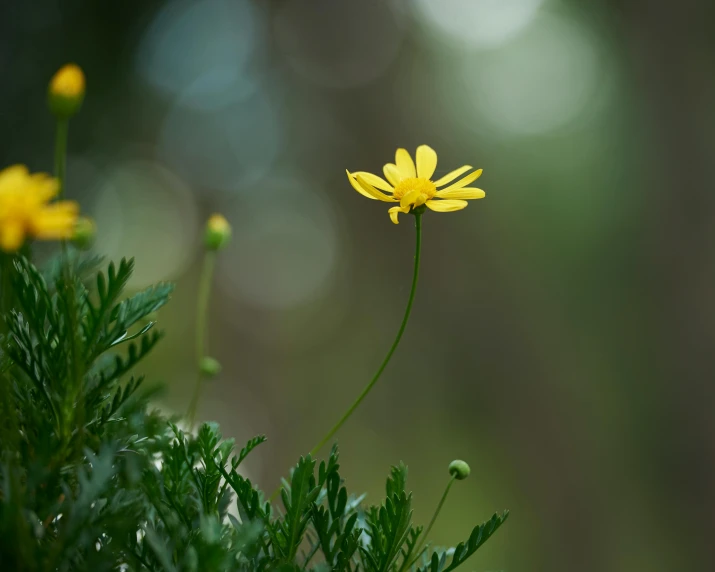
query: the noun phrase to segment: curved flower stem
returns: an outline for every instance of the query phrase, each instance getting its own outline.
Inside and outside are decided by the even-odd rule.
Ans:
[[[203,375],[201,369],[201,361],[205,355],[207,343],[206,337],[208,310],[211,288],[215,265],[216,255],[216,251],[212,250],[206,250],[203,263],[200,279],[197,307],[196,355],[197,378],[192,397],[187,414],[189,425],[189,430],[193,430],[195,419],[203,382]]]
[[[409,569],[421,556],[423,551],[423,547],[426,542],[430,532],[438,517],[453,484],[456,479],[456,475],[452,475],[439,502],[437,507],[428,525],[423,534],[420,542],[415,552],[415,557],[405,568]]]
[[[391,359],[399,343],[406,328],[410,315],[415,295],[419,272],[421,247],[421,212],[415,212],[415,219],[416,238],[415,249],[413,278],[409,296],[403,319],[394,341],[383,362],[374,376],[355,401],[341,418],[328,432],[310,452],[311,457],[315,457],[316,453],[332,438],[357,408],[369,393],[377,382]]]

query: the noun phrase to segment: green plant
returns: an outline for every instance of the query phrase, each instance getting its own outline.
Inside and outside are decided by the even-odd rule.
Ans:
[[[123,291],[133,271],[133,260],[123,259],[117,264],[83,253],[63,241],[60,253],[41,270],[32,263],[29,245],[0,252],[1,303],[0,378],[0,562],[2,570],[273,571],[322,570],[380,572],[449,572],[465,562],[507,520],[507,511],[475,527],[469,539],[451,550],[430,548],[426,538],[455,479],[464,479],[470,472],[465,462],[450,465],[451,478],[427,530],[412,523],[412,495],[407,488],[407,467],[393,467],[387,480],[385,501],[375,506],[364,506],[364,496],[349,494],[342,479],[337,446],[319,463],[312,453],[300,458],[280,489],[280,502],[273,502],[240,472],[242,462],[266,437],[255,437],[239,450],[232,439],[224,439],[215,423],[204,423],[192,431],[202,376],[216,374],[219,363],[206,357],[205,323],[197,343],[197,389],[190,409],[188,431],[180,428],[180,418],[171,419],[151,408],[152,391],[144,390],[143,377],[134,370],[162,338],[151,316],[169,300],[173,287],[162,283],[126,298]],[[58,117],[57,177],[62,190],[68,116]],[[218,242],[207,241],[210,259],[204,279],[209,284]],[[199,320],[205,320],[208,284],[199,303]],[[402,334],[413,298],[419,260],[417,256],[413,284]],[[373,386],[399,342],[399,336],[368,390]],[[217,228],[226,241],[231,232],[224,220]],[[33,225],[19,218],[30,236]],[[0,172],[0,204],[4,200]]]

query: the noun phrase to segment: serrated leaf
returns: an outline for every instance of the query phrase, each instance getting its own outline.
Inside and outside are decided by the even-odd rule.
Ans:
[[[496,531],[508,518],[509,512],[505,511],[500,515],[496,513],[489,520],[474,528],[468,540],[457,545],[454,550],[450,564],[444,569],[444,564],[446,556],[443,552],[441,559],[435,551],[432,556],[429,568],[419,568],[417,572],[450,572],[462,564],[478,550]]]

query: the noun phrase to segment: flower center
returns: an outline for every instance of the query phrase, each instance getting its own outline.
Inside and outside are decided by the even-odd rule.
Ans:
[[[436,193],[436,188],[432,181],[424,178],[407,178],[398,183],[395,187],[394,194],[395,199],[400,199],[405,196],[405,195],[414,191],[420,195],[424,195],[426,201],[434,197]]]

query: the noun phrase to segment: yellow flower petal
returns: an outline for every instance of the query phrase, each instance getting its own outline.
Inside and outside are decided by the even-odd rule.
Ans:
[[[374,198],[381,201],[386,202],[397,202],[397,199],[391,196],[385,194],[378,190],[367,182],[361,175],[357,174],[356,173],[355,177],[359,186],[363,188],[363,190]]]
[[[386,181],[380,177],[371,173],[359,171],[352,173],[355,177],[359,176],[362,177],[365,181],[374,187],[392,193],[394,190],[393,186]]]
[[[46,239],[54,239],[71,238],[74,232],[75,226],[79,211],[79,206],[76,202],[70,201],[63,201],[54,203],[45,207],[34,215],[31,222],[31,228],[32,232],[37,238]]]
[[[39,200],[44,203],[55,197],[59,191],[59,181],[56,179],[45,173],[37,173],[30,176],[34,187],[36,195]]]
[[[398,214],[401,213],[405,213],[409,212],[409,209],[404,209],[401,207],[396,206],[389,209],[388,211],[390,218],[394,224],[399,224],[398,218]]]
[[[463,209],[468,205],[467,201],[461,200],[430,200],[425,203],[427,207],[434,211],[439,212],[451,212]]]
[[[375,200],[379,200],[370,194],[361,186],[350,172],[346,170],[347,175],[350,183],[353,188],[362,195],[370,199]]]
[[[402,179],[416,177],[416,172],[414,163],[408,151],[402,147],[396,150],[396,166],[400,173]]]
[[[485,197],[485,193],[482,189],[474,188],[462,188],[458,189],[437,191],[435,197],[446,199],[480,199]]]
[[[13,252],[20,248],[24,241],[24,229],[22,223],[19,221],[5,221],[0,224],[0,248],[7,252]]]
[[[26,166],[17,164],[6,168],[0,171],[0,192],[6,191],[10,189],[24,185],[25,181],[29,174],[28,170]]]
[[[383,166],[383,172],[386,178],[394,187],[400,182],[402,178],[400,172],[395,164],[389,163]]]
[[[479,170],[473,172],[458,181],[443,189],[442,188],[442,192],[458,189],[465,187],[481,176],[483,170],[479,169]]]
[[[0,249],[11,251],[20,248],[27,237],[55,239],[71,237],[75,229],[79,208],[78,203],[63,201],[48,204],[58,191],[58,181],[47,174],[41,173],[30,174],[24,165],[15,165],[0,171]]]
[[[403,209],[408,209],[418,199],[420,195],[420,191],[415,189],[408,192],[400,199],[400,204]]]
[[[437,154],[432,148],[426,145],[422,145],[417,148],[416,155],[416,165],[417,177],[428,179],[431,179],[432,175],[433,175],[437,165]]]
[[[435,186],[439,187],[440,186],[448,183],[467,171],[473,168],[468,165],[459,168],[453,171],[442,177],[436,181],[434,181]]]

